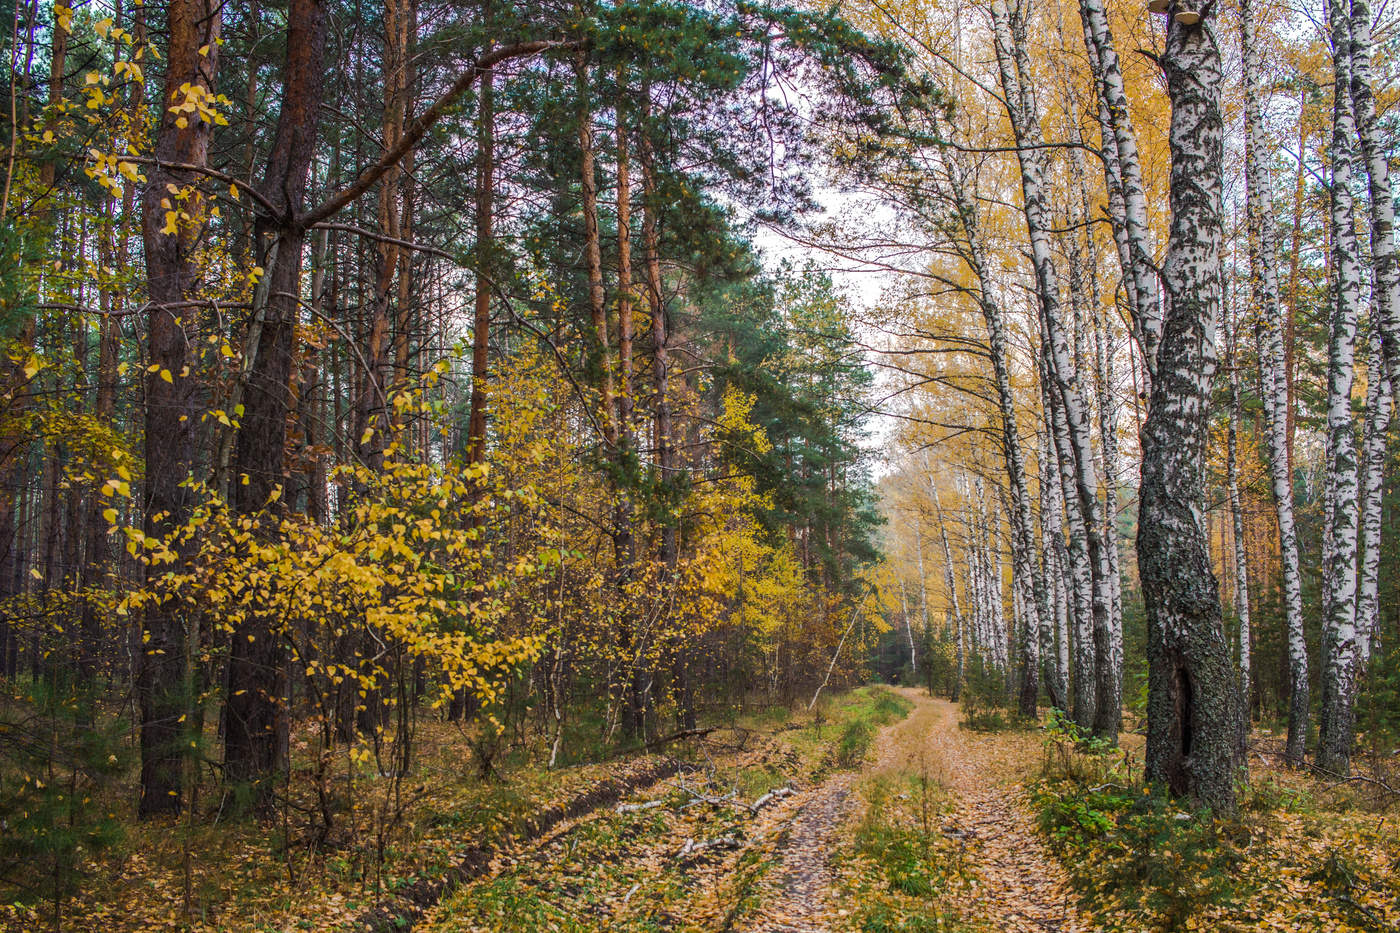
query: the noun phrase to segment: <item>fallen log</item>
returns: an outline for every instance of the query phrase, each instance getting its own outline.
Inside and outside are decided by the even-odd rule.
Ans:
[[[687,838],[680,850],[676,853],[676,858],[681,859],[693,858],[706,851],[713,849],[730,849],[742,847],[742,842],[738,837],[731,835],[727,835],[708,840],[697,842],[692,838]]]
[[[752,815],[756,815],[765,806],[779,799],[795,795],[797,791],[790,785],[785,785],[771,790],[761,796],[747,806]]]

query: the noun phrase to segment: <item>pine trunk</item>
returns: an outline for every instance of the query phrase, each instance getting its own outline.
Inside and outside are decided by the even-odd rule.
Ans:
[[[282,105],[261,188],[264,196],[284,213],[265,261],[267,286],[265,311],[248,380],[245,409],[235,445],[236,475],[248,477],[235,486],[235,507],[240,514],[270,520],[280,512],[273,495],[285,481],[287,420],[291,409],[293,341],[301,293],[301,266],[307,228],[300,218],[315,147],[325,76],[322,62],[326,36],[326,11],[321,0],[293,0],[289,15]],[[254,806],[265,810],[270,804],[276,779],[286,771],[288,751],[287,683],[283,639],[277,620],[256,614],[233,634],[228,667],[228,695],[225,711],[225,774],[229,781],[250,785]]]
[[[200,396],[192,349],[197,343],[199,272],[195,256],[201,237],[195,221],[183,223],[177,233],[165,233],[167,186],[201,182],[198,175],[155,166],[142,195],[142,227],[150,306],[146,355],[152,370],[145,379],[145,534],[164,539],[187,522],[196,503],[189,481],[195,465]],[[183,730],[189,699],[186,641],[189,619],[168,604],[146,610],[136,690],[140,705],[141,783],[141,815],[178,811],[182,805]],[[206,120],[180,121],[169,105],[184,99],[184,84],[215,91],[221,18],[220,7],[206,0],[173,0],[167,11],[168,69],[154,152],[160,162],[205,166],[212,127]],[[170,569],[151,567],[147,576],[152,582]],[[202,209],[197,200],[187,212],[196,217]]]

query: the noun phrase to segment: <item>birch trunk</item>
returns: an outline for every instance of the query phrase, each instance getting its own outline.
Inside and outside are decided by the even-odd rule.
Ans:
[[[1072,715],[1077,725],[1086,731],[1092,728],[1096,712],[1097,693],[1094,676],[1092,578],[1082,518],[1074,503],[1072,457],[1060,397],[1049,383],[1049,377],[1043,376],[1045,406],[1052,459],[1051,492],[1060,498],[1056,513],[1065,517],[1067,544],[1065,550],[1066,581],[1072,598],[1073,611],[1069,617],[1068,631],[1071,661],[1071,691]],[[1042,358],[1042,370],[1048,370],[1050,363]]]
[[[1096,249],[1092,235],[1088,236],[1082,248],[1077,235],[1071,234],[1069,241],[1070,267],[1070,295],[1075,308],[1076,327],[1087,316],[1093,320],[1094,356],[1094,387],[1100,422],[1099,436],[1103,470],[1104,502],[1101,533],[1108,602],[1105,625],[1095,633],[1096,713],[1106,721],[1098,728],[1116,733],[1120,722],[1122,664],[1123,660],[1121,592],[1115,521],[1118,509],[1116,483],[1117,469],[1116,418],[1111,395],[1111,369],[1112,351],[1102,314],[1096,312],[1103,307],[1098,285]],[[1088,194],[1083,180],[1087,175],[1082,152],[1076,149],[1071,156],[1079,199],[1079,215],[1073,219],[1087,226],[1090,218]]]
[[[1330,0],[1329,9],[1335,84],[1331,149],[1332,315],[1330,325],[1328,381],[1328,459],[1327,482],[1330,524],[1324,544],[1325,593],[1324,658],[1317,765],[1325,771],[1344,776],[1349,773],[1354,714],[1354,686],[1357,651],[1356,608],[1358,526],[1358,470],[1351,404],[1358,316],[1362,291],[1359,245],[1355,229],[1355,206],[1351,189],[1357,129],[1350,96],[1342,90],[1351,85],[1351,20],[1345,0]]]
[[[1379,630],[1379,573],[1383,503],[1384,470],[1387,450],[1386,434],[1392,412],[1392,387],[1385,373],[1381,339],[1373,332],[1368,369],[1367,413],[1363,453],[1363,479],[1361,489],[1361,558],[1357,605],[1358,651],[1359,666],[1364,669],[1369,662]]]
[[[1041,493],[1040,518],[1045,579],[1054,610],[1052,637],[1043,644],[1046,654],[1046,676],[1052,697],[1058,694],[1060,701],[1057,705],[1062,710],[1068,710],[1070,658],[1070,596],[1066,585],[1068,561],[1062,530],[1063,520],[1063,499],[1056,481],[1048,431],[1041,434],[1039,455],[1040,461],[1039,481]]]
[[[1238,650],[1242,737],[1247,737],[1251,705],[1251,625],[1247,562],[1244,544],[1244,525],[1238,473],[1238,437],[1241,417],[1239,376],[1238,333],[1235,324],[1231,320],[1227,340],[1230,367],[1229,380],[1229,412],[1227,430],[1227,492],[1230,503],[1234,584],[1234,605],[1239,623]]]
[[[1400,258],[1396,252],[1394,199],[1390,175],[1389,146],[1380,122],[1374,95],[1371,64],[1372,46],[1372,16],[1369,0],[1350,0],[1350,88],[1357,134],[1369,183],[1371,248],[1373,268],[1372,297],[1376,321],[1382,340],[1382,350],[1391,389],[1398,389],[1396,375],[1400,370]]]
[[[1041,631],[1047,626],[1051,611],[1044,578],[1036,572],[1031,504],[1010,377],[1006,324],[983,253],[975,205],[967,195],[965,176],[955,162],[950,173],[959,216],[967,246],[965,258],[977,278],[980,308],[986,328],[1002,426],[1003,456],[1011,488],[1012,502],[1011,514],[1013,574],[1015,585],[1023,587],[1030,596],[1025,605],[1027,635],[1022,641],[1020,657],[1019,711],[1026,716],[1035,716],[1039,692],[1040,644]],[[1057,707],[1064,708],[1064,695],[1051,688],[1051,703]]]
[[[1026,50],[1024,7],[1018,7],[1014,17],[1008,13],[1004,0],[993,0],[991,10],[1000,79],[1018,148],[1024,208],[1042,320],[1043,352],[1047,353],[1053,388],[1061,401],[1071,459],[1077,509],[1070,508],[1070,529],[1082,531],[1091,574],[1091,622],[1096,655],[1106,652],[1110,596],[1106,555],[1101,532],[1102,521],[1093,460],[1091,432],[1061,315],[1058,274],[1051,255],[1050,220],[1043,183],[1043,137],[1031,88],[1031,71]],[[1096,704],[1090,721],[1096,735],[1116,741],[1120,713],[1118,696],[1107,696],[1105,704]]]
[[[922,531],[921,522],[916,524],[917,569],[919,576],[919,596],[921,620],[922,624],[921,635],[926,638],[929,631],[929,620],[927,600],[927,591],[924,560],[922,544]]]
[[[1206,454],[1210,389],[1216,367],[1215,334],[1223,290],[1221,263],[1223,126],[1220,108],[1221,66],[1213,9],[1207,7],[1199,24],[1188,27],[1172,19],[1162,60],[1171,102],[1171,226],[1163,277],[1167,299],[1163,336],[1158,351],[1158,370],[1142,435],[1142,470],[1138,555],[1146,609],[1149,682],[1146,778],[1165,783],[1173,793],[1190,795],[1218,811],[1234,811],[1236,770],[1241,766],[1237,685],[1224,632],[1218,586],[1203,525],[1203,466]]]
[[[1240,12],[1246,135],[1246,198],[1251,277],[1251,294],[1256,317],[1261,323],[1260,376],[1265,415],[1270,477],[1279,534],[1280,558],[1290,680],[1288,733],[1285,756],[1289,764],[1300,765],[1304,758],[1309,716],[1309,686],[1307,651],[1304,629],[1298,542],[1294,513],[1290,447],[1289,382],[1286,366],[1285,341],[1287,308],[1280,298],[1270,182],[1266,160],[1269,144],[1264,134],[1261,97],[1262,66],[1255,33],[1254,5],[1257,0],[1242,0]]]
[[[1393,394],[1400,385],[1396,375],[1400,368],[1400,257],[1396,256],[1394,203],[1386,139],[1379,121],[1372,86],[1372,15],[1368,0],[1351,0],[1352,57],[1351,92],[1362,156],[1367,171],[1370,197],[1370,247],[1372,262],[1372,347],[1369,370],[1361,513],[1362,555],[1358,599],[1358,661],[1362,668],[1369,662],[1379,622],[1378,581],[1386,434],[1393,408]]]
[[[1155,375],[1157,350],[1163,326],[1157,272],[1152,256],[1146,197],[1137,145],[1137,137],[1130,113],[1120,64],[1102,0],[1081,0],[1080,9],[1088,58],[1102,105],[1100,115],[1104,147],[1110,158],[1105,162],[1110,194],[1121,198],[1122,217],[1117,219],[1126,249],[1119,252],[1128,258],[1122,271],[1134,312],[1134,322],[1149,378]],[[1110,209],[1117,206],[1111,199]]]
[[[930,476],[930,489],[940,530],[940,534],[944,558],[944,573],[949,602],[956,627],[956,655],[957,669],[952,694],[953,702],[958,700],[965,672],[964,621],[959,602],[952,553],[947,531],[947,523],[943,512],[937,487]]]

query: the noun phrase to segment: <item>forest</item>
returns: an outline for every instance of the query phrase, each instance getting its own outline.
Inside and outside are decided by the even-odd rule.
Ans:
[[[1385,4],[1082,0],[477,0],[0,0],[4,160],[0,194],[0,930],[727,931],[825,933],[1142,930],[1391,930],[1400,928],[1400,423],[1400,261],[1395,234],[1400,20]]]

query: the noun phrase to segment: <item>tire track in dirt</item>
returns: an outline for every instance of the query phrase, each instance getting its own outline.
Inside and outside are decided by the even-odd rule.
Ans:
[[[1022,783],[1039,756],[1038,738],[1030,733],[976,734],[959,729],[956,705],[909,688],[898,691],[916,705],[906,718],[880,731],[873,763],[863,773],[870,776],[925,772],[953,796],[955,808],[942,827],[945,834],[962,842],[967,864],[980,880],[969,912],[988,927],[1006,933],[1089,933],[1094,928],[1080,917],[1064,870],[1036,833]],[[829,933],[836,910],[835,878],[827,858],[842,834],[851,832],[854,774],[838,774],[806,793],[777,847],[780,865],[767,884],[769,894],[748,927],[746,933]]]
[[[1041,755],[1037,733],[974,733],[960,729],[956,704],[907,688],[898,691],[916,704],[914,712],[884,734],[881,758],[873,771],[926,771],[954,797],[954,811],[943,827],[944,834],[963,842],[968,863],[981,880],[973,912],[995,929],[1013,933],[1088,933],[1094,928],[1079,915],[1066,873],[1037,833],[1023,784]]]
[[[834,877],[827,857],[838,834],[844,829],[852,806],[851,793],[852,774],[844,773],[830,778],[809,792],[778,842],[781,859],[775,880],[776,890],[758,911],[753,923],[745,928],[751,933],[826,933],[826,920],[833,908],[830,895],[834,887]]]

